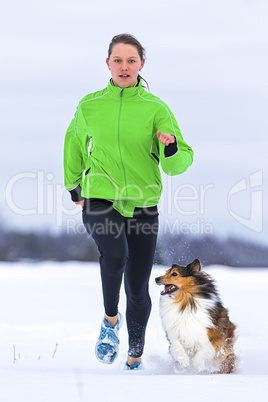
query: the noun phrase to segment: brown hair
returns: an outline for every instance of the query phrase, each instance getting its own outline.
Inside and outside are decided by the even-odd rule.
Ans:
[[[120,34],[113,37],[109,45],[108,52],[108,60],[113,50],[114,45],[121,43],[131,45],[135,47],[136,48],[141,60],[145,60],[145,50],[141,44],[134,36],[130,34],[124,33],[125,34]],[[146,80],[139,74],[138,75],[137,79],[144,81],[149,90],[149,86]]]

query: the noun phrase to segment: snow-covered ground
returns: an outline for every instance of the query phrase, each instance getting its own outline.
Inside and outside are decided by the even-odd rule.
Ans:
[[[0,263],[0,402],[26,402],[133,401],[163,401],[171,400],[191,402],[213,400],[217,402],[263,400],[268,391],[268,355],[267,336],[268,330],[267,307],[268,269],[234,269],[216,266],[205,268],[218,283],[218,288],[224,303],[229,309],[231,319],[237,324],[239,331],[238,349],[240,364],[238,372],[232,375],[177,373],[168,352],[168,346],[160,321],[158,309],[160,289],[154,282],[154,278],[164,272],[165,268],[156,266],[151,274],[150,289],[153,307],[147,331],[143,371],[130,372],[124,369],[127,351],[127,334],[125,323],[120,332],[120,355],[114,365],[103,365],[95,359],[94,348],[98,335],[103,312],[99,272],[97,264],[81,263],[20,263],[16,264]],[[125,296],[122,288],[120,308],[123,313],[125,308]]]

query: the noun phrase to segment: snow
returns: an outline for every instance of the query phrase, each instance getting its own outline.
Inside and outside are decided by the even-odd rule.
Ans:
[[[268,324],[266,308],[266,295],[268,283],[268,269],[235,269],[218,266],[207,267],[205,271],[212,275],[217,282],[219,291],[224,304],[229,308],[231,318],[238,326],[239,338],[237,351],[239,355],[239,368],[237,374],[225,375],[207,373],[195,374],[190,372],[178,373],[168,353],[168,345],[160,320],[158,307],[161,288],[154,283],[154,278],[165,271],[165,267],[154,267],[150,282],[150,290],[153,307],[147,331],[145,352],[143,358],[144,370],[131,372],[124,369],[127,351],[127,334],[125,322],[120,332],[120,354],[114,365],[105,365],[97,361],[94,352],[95,343],[98,336],[103,313],[100,278],[98,264],[90,263],[30,263],[25,262],[13,264],[0,263],[0,382],[1,402],[34,402],[123,401],[143,401],[147,400],[160,401],[170,398],[190,402],[213,400],[219,402],[227,400],[231,401],[241,400],[246,401],[262,399],[268,389],[268,351],[267,340]],[[120,304],[120,311],[125,312],[125,296],[122,288]]]

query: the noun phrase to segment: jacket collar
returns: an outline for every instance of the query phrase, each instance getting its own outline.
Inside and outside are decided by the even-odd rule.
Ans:
[[[143,89],[141,80],[139,80],[138,84],[134,87],[127,88],[123,88],[115,86],[112,84],[112,80],[110,80],[108,84],[108,86],[109,94],[113,96],[113,97],[120,98],[120,96],[124,97],[125,98],[130,98],[138,95],[138,92],[142,93],[144,89]]]

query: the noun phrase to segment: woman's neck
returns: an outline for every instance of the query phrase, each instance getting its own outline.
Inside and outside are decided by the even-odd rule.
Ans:
[[[139,81],[138,78],[136,82],[133,86],[129,87],[125,87],[127,88],[129,88],[136,87],[138,85]],[[119,87],[119,86],[115,84],[112,78],[111,77],[111,82],[113,86]],[[121,86],[120,88],[122,88]]]

